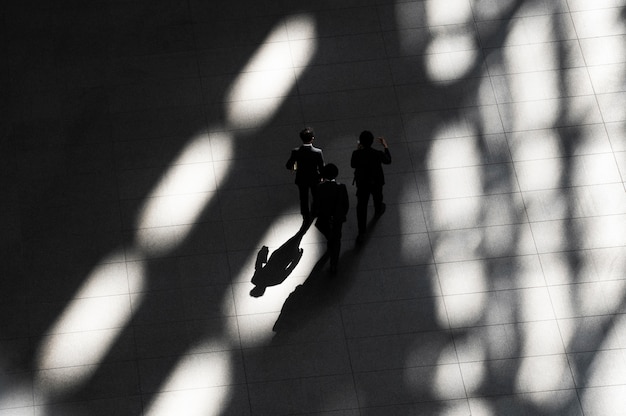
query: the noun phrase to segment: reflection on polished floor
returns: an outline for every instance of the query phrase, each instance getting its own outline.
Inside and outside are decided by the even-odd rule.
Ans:
[[[0,416],[422,415],[451,416],[547,415],[620,416],[626,407],[626,5],[623,0],[323,0],[319,1],[183,0],[56,1],[2,3],[1,55],[0,220]],[[298,131],[312,125],[327,162],[335,162],[352,198],[337,275],[330,275],[322,235],[312,226],[303,235],[293,174],[284,168],[290,149],[299,144]],[[366,242],[356,245],[356,199],[349,159],[364,128],[387,138],[393,161],[385,170],[386,214],[370,225]]]

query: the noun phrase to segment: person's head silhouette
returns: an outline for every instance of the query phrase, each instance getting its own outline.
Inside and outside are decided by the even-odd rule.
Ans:
[[[327,180],[331,180],[335,179],[338,175],[338,170],[337,166],[331,163],[329,163],[324,166],[321,173],[323,178]]]
[[[303,143],[307,144],[312,142],[314,140],[315,136],[314,130],[310,127],[305,127],[299,134],[300,137]]]
[[[374,136],[372,132],[367,130],[365,130],[360,134],[359,138],[359,142],[362,147],[367,148],[371,147],[373,143],[374,139]]]

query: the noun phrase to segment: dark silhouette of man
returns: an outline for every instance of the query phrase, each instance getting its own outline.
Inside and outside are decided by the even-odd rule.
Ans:
[[[357,189],[357,219],[358,233],[357,242],[363,242],[367,229],[367,212],[370,195],[372,196],[375,211],[374,218],[377,219],[385,212],[386,206],[383,202],[383,186],[385,182],[382,164],[391,164],[391,157],[386,140],[382,137],[377,138],[378,142],[383,146],[383,151],[371,148],[374,141],[374,136],[372,132],[365,130],[360,134],[358,148],[352,153],[351,162],[351,167],[355,169],[354,174],[354,179]]]
[[[309,199],[309,194],[314,202],[315,196],[316,188],[320,181],[321,175],[321,171],[324,165],[323,153],[321,149],[313,146],[315,135],[312,128],[306,127],[299,134],[303,144],[296,148],[292,149],[291,154],[286,164],[286,169],[296,171],[295,182],[299,189],[300,209],[305,225],[312,220]]]
[[[332,164],[327,164],[322,171],[322,181],[317,187],[317,192],[313,207],[314,214],[318,217],[315,225],[325,237],[327,241],[327,249],[330,259],[330,270],[332,274],[336,273],[341,246],[342,226],[346,219],[346,215],[349,208],[349,200],[346,186],[337,182],[338,169],[336,165]]]

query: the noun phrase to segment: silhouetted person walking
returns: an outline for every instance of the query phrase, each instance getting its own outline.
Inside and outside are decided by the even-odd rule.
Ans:
[[[323,181],[318,185],[316,198],[313,207],[314,214],[318,217],[315,225],[325,237],[327,241],[327,250],[330,257],[330,269],[333,274],[337,272],[337,265],[341,247],[342,225],[346,221],[346,217],[349,207],[349,200],[346,186],[337,182],[338,170],[337,166],[333,164],[329,164],[323,167],[322,174]]]
[[[386,207],[383,201],[383,186],[385,182],[382,164],[391,164],[391,157],[386,140],[382,137],[377,138],[378,142],[384,147],[383,151],[373,149],[372,146],[374,139],[372,132],[365,130],[360,134],[358,149],[352,153],[351,162],[351,167],[355,169],[354,174],[354,178],[357,188],[357,217],[358,233],[357,242],[362,242],[367,230],[367,209],[370,195],[372,195],[375,211],[374,218],[379,218],[385,211]]]
[[[323,154],[322,150],[313,146],[315,135],[312,128],[308,127],[299,132],[303,144],[296,148],[292,149],[291,154],[286,164],[286,169],[296,171],[295,182],[299,189],[300,209],[304,222],[308,223],[312,220],[309,199],[309,194],[314,201],[315,197],[316,188],[320,181],[321,175],[321,171],[324,166]]]

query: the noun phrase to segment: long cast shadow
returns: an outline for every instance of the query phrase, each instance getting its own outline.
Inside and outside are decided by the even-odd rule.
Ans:
[[[280,247],[274,251],[268,259],[269,249],[267,246],[263,246],[258,253],[255,265],[255,272],[251,281],[256,286],[251,290],[250,295],[254,297],[259,297],[263,295],[267,287],[278,285],[284,282],[296,267],[303,255],[303,249],[299,247],[301,241],[303,236],[303,232],[299,231],[295,235],[288,240]]]
[[[323,309],[336,306],[344,297],[346,292],[353,286],[356,274],[355,270],[361,249],[367,243],[367,239],[341,253],[337,273],[332,273],[325,267],[329,259],[329,253],[324,253],[314,266],[304,283],[298,285],[285,301],[273,329],[275,333],[273,342],[280,340],[288,333],[295,332],[318,314]],[[377,220],[372,219],[368,225],[368,237],[373,233]],[[347,241],[343,241],[344,246]]]

